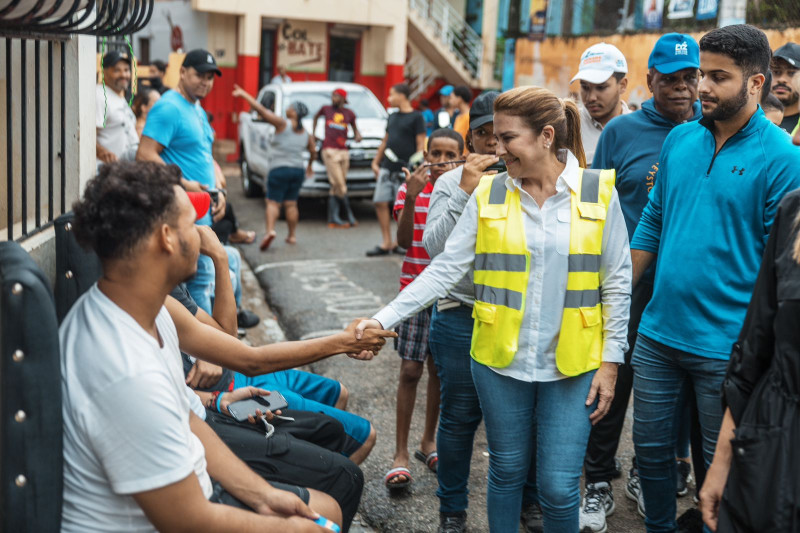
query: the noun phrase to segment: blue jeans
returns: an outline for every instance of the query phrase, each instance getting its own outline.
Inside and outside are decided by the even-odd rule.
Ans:
[[[208,313],[212,314],[215,286],[215,269],[212,260],[207,256],[201,254],[198,258],[197,274],[186,282],[188,291],[199,307]],[[224,246],[228,256],[229,271],[237,307],[239,307],[241,298],[241,258],[237,249],[229,246]]]
[[[485,365],[472,361],[472,373],[485,419],[490,457],[487,503],[489,524],[491,533],[514,533],[518,531],[523,498],[523,491],[531,462],[535,460],[538,497],[544,516],[544,530],[548,533],[575,533],[579,529],[580,483],[584,457],[591,427],[589,416],[596,408],[596,402],[589,406],[585,405],[594,372],[551,382],[526,382],[500,375]],[[672,491],[674,500],[674,480]]]
[[[703,453],[706,466],[711,463],[723,415],[720,392],[729,361],[712,359],[696,355],[666,346],[640,334],[631,360],[634,371],[634,416],[633,437],[647,517],[645,523],[648,533],[677,532],[675,491],[676,469],[675,459],[676,443],[675,413],[682,405],[681,394],[688,381],[693,387],[703,439]]]
[[[464,511],[468,505],[468,483],[475,431],[481,422],[482,414],[470,367],[470,352],[473,324],[470,308],[464,306],[439,312],[434,307],[429,336],[429,344],[440,381],[440,418],[437,434],[438,468],[438,485],[437,495],[440,501],[440,512],[450,513]]]

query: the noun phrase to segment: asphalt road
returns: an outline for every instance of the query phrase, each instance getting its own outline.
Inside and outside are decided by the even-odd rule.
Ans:
[[[314,337],[337,331],[358,317],[369,316],[397,294],[401,257],[366,258],[363,252],[380,242],[378,227],[370,202],[356,202],[354,206],[360,226],[350,229],[328,229],[325,222],[325,206],[319,201],[301,202],[301,216],[296,245],[285,244],[286,228],[284,221],[279,221],[278,236],[267,253],[260,252],[257,245],[265,233],[263,200],[244,198],[236,166],[225,166],[225,172],[229,179],[229,195],[243,228],[257,230],[256,244],[239,247],[252,268],[285,335],[289,340]],[[438,501],[435,495],[437,484],[435,475],[413,458],[410,466],[414,480],[411,490],[401,496],[390,496],[383,484],[383,477],[391,464],[394,448],[395,394],[400,361],[395,351],[389,346],[372,362],[358,362],[339,355],[312,365],[313,371],[341,381],[351,390],[349,409],[371,420],[378,433],[377,445],[363,466],[366,482],[361,504],[361,519],[374,529],[387,532],[435,532],[438,525]],[[469,530],[473,532],[488,531],[485,509],[488,457],[485,434],[481,425],[475,441],[470,484]],[[631,533],[644,531],[643,521],[637,513],[635,504],[624,496],[625,476],[613,483],[617,511],[608,520],[609,532]],[[420,383],[410,439],[410,446],[418,444],[421,437],[426,384],[425,377]],[[630,408],[618,455],[627,473],[633,453],[630,429],[632,414]],[[679,515],[691,505],[691,497],[679,499]]]

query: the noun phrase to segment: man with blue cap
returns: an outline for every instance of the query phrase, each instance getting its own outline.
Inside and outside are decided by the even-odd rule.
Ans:
[[[451,128],[454,119],[455,105],[451,97],[455,88],[449,84],[442,87],[439,91],[441,107],[437,115],[437,122],[434,129],[441,128]]]
[[[682,123],[699,119],[702,115],[698,95],[699,46],[691,36],[677,33],[669,33],[662,36],[656,43],[649,57],[647,83],[653,97],[643,103],[639,112],[621,115],[609,121],[600,136],[594,157],[593,168],[616,168],[616,186],[628,231],[632,238],[655,181],[662,144],[672,129]],[[610,482],[616,473],[615,458],[633,383],[633,371],[630,363],[640,318],[653,292],[653,269],[649,269],[632,293],[628,339],[629,348],[625,355],[626,363],[619,368],[614,399],[608,414],[592,428],[585,458],[586,491],[581,514],[581,531],[603,532],[607,530],[606,515],[613,512],[614,502]],[[638,478],[634,468],[625,493],[641,502]],[[683,486],[677,491],[685,495],[687,489]],[[689,463],[681,462],[680,468],[690,467]],[[681,451],[677,455],[684,458],[688,454]]]

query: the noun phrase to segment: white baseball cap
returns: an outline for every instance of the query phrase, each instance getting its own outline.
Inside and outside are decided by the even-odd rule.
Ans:
[[[626,59],[620,50],[613,45],[602,42],[589,47],[581,56],[579,69],[577,74],[571,79],[570,84],[576,80],[581,80],[596,84],[604,83],[615,73],[627,73],[628,69]]]

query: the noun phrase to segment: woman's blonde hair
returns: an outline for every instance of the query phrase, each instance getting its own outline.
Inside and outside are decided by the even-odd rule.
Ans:
[[[537,135],[541,133],[544,127],[548,125],[552,126],[555,131],[555,139],[550,149],[556,153],[561,149],[568,149],[575,155],[581,167],[586,168],[586,156],[582,145],[580,125],[580,115],[578,107],[572,99],[560,99],[553,93],[545,88],[534,86],[523,86],[506,91],[497,97],[494,104],[494,114],[501,113],[522,118],[525,122]]]

